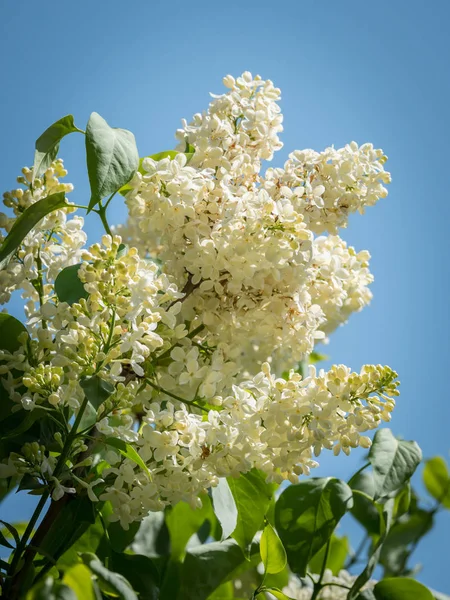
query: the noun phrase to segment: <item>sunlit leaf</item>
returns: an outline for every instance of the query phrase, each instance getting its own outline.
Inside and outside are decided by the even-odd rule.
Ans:
[[[308,564],[312,557],[326,544],[337,524],[343,516],[353,505],[352,492],[346,483],[334,478],[314,478],[286,488],[280,496],[275,507],[275,516],[276,528],[286,550],[290,567],[293,571],[301,576],[305,576]]]
[[[450,509],[450,475],[445,461],[441,456],[436,456],[431,459],[426,461],[423,473],[423,481],[427,490],[431,495],[435,499],[446,508]]]
[[[231,535],[247,553],[249,547],[256,533],[262,528],[265,515],[269,507],[273,492],[273,487],[265,482],[265,475],[254,469],[253,470],[236,478],[230,477],[227,480],[235,501],[238,513],[237,526]]]
[[[434,600],[432,594],[424,585],[413,579],[404,577],[406,578],[386,578],[376,584],[374,589],[374,593],[376,600]]]
[[[380,429],[375,435],[369,454],[369,460],[372,466],[375,490],[375,499],[387,496],[391,492],[395,491],[410,479],[422,459],[422,453],[416,442],[400,440],[396,439],[389,429]]]
[[[111,127],[99,114],[94,112],[89,119],[86,130],[86,147],[87,165],[91,191],[91,198],[89,204],[89,211],[104,198],[116,192],[132,178],[139,166],[139,157],[134,136],[130,131]]]
[[[54,123],[44,131],[36,141],[35,148],[35,153],[33,171],[33,180],[43,174],[55,159],[57,155],[60,141],[67,135],[73,132],[85,133],[76,127],[72,115],[67,115]]]
[[[260,542],[260,552],[262,561],[265,569],[265,573],[272,574],[278,573],[285,568],[287,561],[286,552],[280,539],[274,529],[270,524],[267,524],[263,531]]]
[[[237,524],[238,514],[236,504],[228,483],[225,478],[219,478],[219,484],[215,487],[211,488],[212,499],[215,513],[219,521],[222,528],[222,539],[226,539],[232,534],[235,529]]]
[[[4,269],[24,239],[37,223],[43,219],[48,214],[54,211],[68,206],[64,192],[60,192],[50,195],[30,205],[15,221],[9,233],[0,246],[0,269]]]

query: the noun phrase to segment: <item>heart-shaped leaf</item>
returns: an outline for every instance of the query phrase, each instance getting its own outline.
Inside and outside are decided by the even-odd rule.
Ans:
[[[410,479],[422,459],[422,452],[416,442],[400,440],[396,439],[389,429],[381,429],[375,434],[372,446],[369,453],[369,460],[372,466],[375,490],[375,499],[384,497],[399,488]]]
[[[91,115],[87,125],[86,134],[86,147],[87,165],[91,191],[91,197],[89,205],[89,211],[103,198],[116,192],[132,178],[139,166],[139,157],[134,136],[130,131],[111,127],[99,114],[94,112]]]
[[[286,550],[290,567],[293,571],[301,576],[305,576],[308,564],[311,559],[324,545],[329,539],[338,523],[343,516],[352,506],[353,502],[352,491],[346,483],[334,478],[314,478],[289,487],[282,492],[275,506],[275,518],[276,528]]]

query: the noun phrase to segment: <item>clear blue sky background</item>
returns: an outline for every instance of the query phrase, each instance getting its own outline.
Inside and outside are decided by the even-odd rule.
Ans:
[[[5,190],[15,187],[15,177],[23,165],[32,163],[35,138],[51,123],[69,112],[83,129],[92,110],[99,112],[112,124],[135,132],[141,156],[173,147],[179,120],[207,107],[209,91],[222,93],[221,79],[227,72],[236,76],[247,70],[273,80],[283,91],[282,107],[285,117],[284,147],[275,162],[282,165],[291,149],[310,147],[319,150],[333,143],[337,148],[354,139],[359,143],[370,141],[386,150],[393,179],[388,198],[362,216],[355,216],[343,236],[358,249],[370,249],[375,277],[373,304],[334,335],[327,351],[334,361],[359,369],[363,363],[388,363],[401,374],[402,393],[391,425],[396,434],[419,441],[425,456],[449,455],[449,394],[447,380],[449,365],[448,257],[449,247],[449,111],[450,103],[448,26],[450,6],[446,0],[362,2],[358,0],[307,2],[302,0],[205,2],[111,0],[46,2],[3,0],[0,9],[0,62],[2,89],[1,136],[1,184]],[[424,564],[420,579],[429,585],[450,593],[448,542],[450,538],[450,512],[439,516],[438,526],[422,544],[416,558]],[[61,152],[76,188],[72,198],[83,204],[88,200],[82,137],[74,136],[63,143]],[[319,473],[347,477],[362,461],[360,451],[347,458],[324,457]],[[31,496],[20,503],[15,496],[2,509],[2,518],[19,520],[29,512]],[[110,215],[116,224],[125,218],[118,198]],[[89,219],[88,232],[92,241],[101,234],[97,221]]]

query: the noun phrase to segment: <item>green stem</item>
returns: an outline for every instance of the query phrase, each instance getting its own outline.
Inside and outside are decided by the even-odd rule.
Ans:
[[[29,538],[50,494],[49,490],[46,490],[42,496],[35,510],[19,543],[16,548],[8,573],[9,581],[13,584],[13,579],[16,574],[17,568]],[[85,397],[76,418],[72,428],[69,433],[52,475],[56,478],[61,472],[68,456],[73,442],[76,436],[76,432],[81,421],[83,414],[88,402],[87,396]],[[28,570],[31,565],[31,560],[28,565],[25,565],[20,573],[23,576],[22,570]]]
[[[105,207],[102,206],[100,210],[97,211],[99,215],[106,232],[106,233],[112,237],[113,235],[109,226],[108,221],[107,223],[106,212]]]
[[[48,499],[50,494],[46,489],[34,511],[25,531],[20,540],[14,552],[13,558],[8,571],[8,575],[11,579],[15,575],[18,564],[29,538],[44,507]],[[5,593],[9,590],[5,589]]]
[[[310,600],[316,600],[320,592],[324,586],[322,582],[325,572],[331,545],[331,536],[328,540],[325,551],[325,553],[318,581],[314,584],[314,588],[313,593]]]

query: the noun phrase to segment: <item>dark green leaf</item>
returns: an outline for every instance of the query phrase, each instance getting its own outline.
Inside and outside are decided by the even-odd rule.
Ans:
[[[125,551],[128,546],[132,543],[139,528],[140,523],[136,521],[130,524],[128,530],[123,529],[119,522],[117,521],[109,524],[108,529],[108,533],[109,541],[113,550],[117,553],[121,553]]]
[[[18,532],[16,528],[12,525],[0,519],[0,523],[4,525],[13,538],[16,544],[16,545],[20,543],[20,537]]]
[[[35,154],[33,172],[33,182],[35,177],[39,177],[51,164],[55,159],[57,155],[60,141],[67,135],[73,132],[77,132],[84,133],[75,126],[73,116],[67,115],[54,123],[48,128],[44,132],[36,141],[35,148]]]
[[[423,481],[426,488],[433,498],[434,498],[446,508],[450,509],[450,477],[445,460],[441,456],[436,456],[431,459],[426,461],[423,473]]]
[[[128,581],[121,575],[107,569],[93,553],[82,553],[81,556],[82,560],[99,579],[107,592],[112,593],[116,595],[123,600],[138,600],[138,596],[136,595]]]
[[[14,547],[13,545],[9,543],[9,542],[5,537],[1,531],[0,532],[0,545],[9,548],[13,549]]]
[[[241,474],[238,478],[229,477],[227,480],[235,501],[238,513],[237,526],[233,532],[232,536],[247,554],[251,543],[255,535],[263,526],[265,514],[268,510],[273,493],[273,486],[266,483],[264,474],[254,469],[245,474]]]
[[[376,600],[433,600],[433,596],[427,588],[416,580],[408,578],[386,578],[376,584],[374,589],[374,593]]]
[[[80,380],[80,384],[90,404],[97,410],[101,404],[105,402],[111,395],[114,391],[114,386],[97,375],[95,375],[88,377],[84,377]]]
[[[18,339],[19,335],[27,331],[24,325],[18,320],[12,316],[6,313],[0,313],[0,349],[12,353],[18,349],[21,345]]]
[[[99,554],[99,549],[104,537],[104,529],[100,517],[97,517],[94,523],[90,523],[84,524],[82,534],[78,538],[73,540],[73,544],[61,555],[57,563],[58,568],[63,570],[73,566],[79,564],[79,553],[84,552],[90,552]],[[72,516],[73,512],[69,514]]]
[[[57,276],[54,285],[56,293],[60,302],[66,302],[70,305],[79,302],[81,298],[87,299],[89,295],[86,291],[83,284],[78,276],[78,272],[81,265],[77,264],[64,268]]]
[[[315,478],[289,487],[283,491],[278,500],[275,509],[275,517],[276,527],[287,553],[289,564],[292,570],[301,576],[305,576],[308,564],[311,559],[329,539],[341,517],[353,506],[352,491],[346,483],[334,478]]]
[[[383,544],[391,527],[394,504],[394,499],[391,498],[386,501],[385,506],[377,505],[380,511],[382,517],[380,521],[381,529],[379,537],[370,555],[366,566],[362,572],[355,581],[348,595],[347,600],[356,600],[361,589],[370,579],[374,570],[378,563]]]
[[[139,166],[139,156],[136,145],[134,135],[129,131],[122,129],[110,127],[100,115],[94,112],[91,115],[87,125],[86,134],[86,145],[87,165],[91,191],[91,198],[89,204],[90,211],[103,198],[116,192],[132,178]]]
[[[385,540],[381,550],[380,559],[380,563],[385,567],[387,575],[402,575],[405,568],[411,545],[425,535],[433,527],[433,515],[429,512],[422,510],[417,510],[417,512],[409,515],[405,515],[395,522],[391,528]]]
[[[226,478],[219,478],[219,482],[217,486],[212,488],[211,491],[214,511],[220,523],[222,530],[222,540],[227,538],[232,534],[236,527],[237,523],[238,513],[235,501]]]
[[[206,600],[213,591],[229,578],[232,574],[245,560],[242,550],[233,539],[222,542],[215,542],[188,549],[182,569],[182,586],[178,600]]]
[[[351,478],[349,484],[352,489],[361,492],[353,494],[353,506],[350,513],[364,526],[368,533],[378,535],[380,531],[380,514],[373,500],[375,490],[373,478],[373,473],[366,471],[362,471]]]
[[[70,548],[73,546],[96,520],[96,513],[93,505],[86,496],[79,496],[73,497],[66,494],[62,499],[56,502],[52,502],[48,512],[54,513],[54,518],[48,531],[44,539],[40,545],[43,551],[52,556],[57,560]]]
[[[181,583],[181,574],[182,564],[177,561],[169,560],[165,570],[162,582],[159,600],[179,600],[179,594]]]
[[[111,554],[109,566],[112,570],[126,578],[133,588],[139,595],[140,600],[159,600],[159,583],[160,575],[157,567],[151,559],[141,555],[121,554],[114,552]]]
[[[29,206],[15,221],[9,233],[0,246],[0,269],[5,268],[11,258],[26,236],[38,222],[48,214],[54,211],[68,206],[64,192],[60,192],[48,196]]]
[[[283,571],[287,563],[286,552],[280,539],[271,524],[267,524],[263,531],[260,542],[260,552],[265,571],[264,572],[268,574],[275,574]]]
[[[122,440],[118,438],[106,438],[105,443],[110,446],[113,447],[119,451],[121,455],[137,464],[148,476],[151,480],[151,474],[147,466],[131,444],[127,443]]]
[[[343,537],[341,538],[334,535],[330,539],[330,549],[326,564],[326,568],[331,570],[334,575],[338,575],[339,571],[343,569],[344,567],[349,550],[349,543],[347,537]],[[319,552],[315,554],[309,562],[308,569],[311,573],[319,574],[320,572],[325,558],[326,546],[323,546]]]
[[[372,446],[369,453],[369,460],[372,465],[375,489],[375,499],[384,497],[396,490],[411,478],[422,458],[422,454],[420,449],[416,442],[411,441],[397,440],[389,429],[381,429],[375,434]]]

